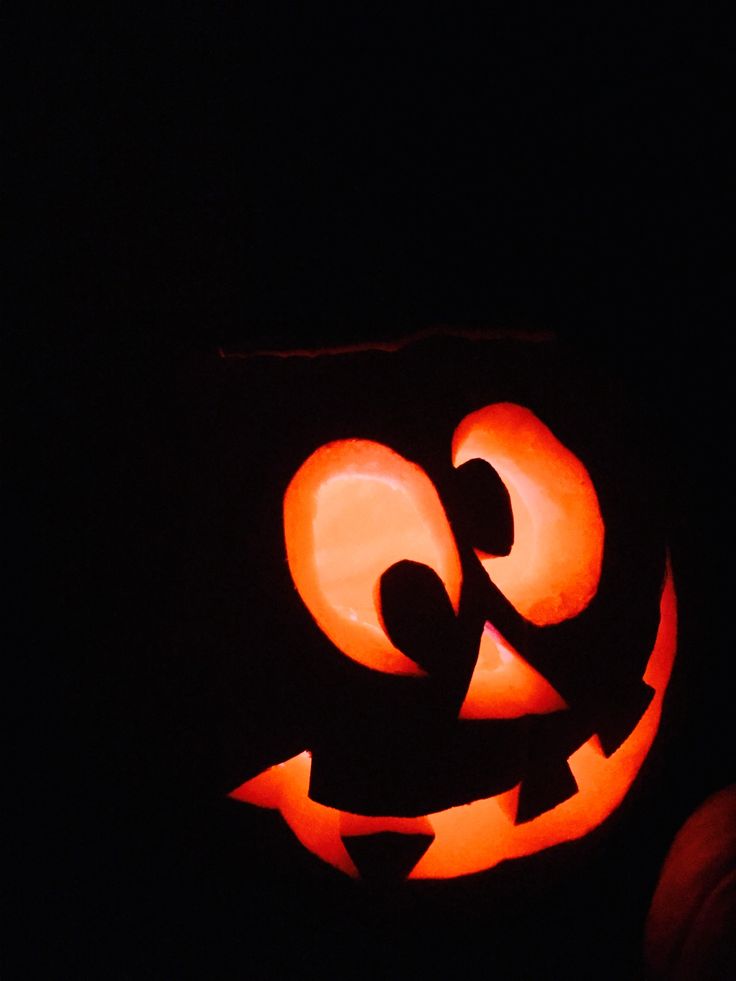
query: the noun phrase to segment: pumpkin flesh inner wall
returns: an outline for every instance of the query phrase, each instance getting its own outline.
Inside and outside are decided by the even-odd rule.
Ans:
[[[643,679],[656,690],[654,698],[632,733],[610,757],[605,758],[595,735],[568,758],[579,790],[574,796],[528,822],[518,825],[512,823],[518,786],[506,793],[427,815],[436,838],[408,878],[448,878],[486,870],[504,860],[525,856],[559,843],[582,837],[600,824],[618,807],[632,784],[652,744],[660,722],[664,694],[671,674],[676,648],[677,616],[673,577],[668,563],[660,603],[660,620],[655,643]],[[341,831],[344,812],[315,802],[308,795],[311,761],[309,753],[305,752],[265,771],[230,792],[234,799],[279,810],[299,841],[317,856],[352,877],[359,875],[342,842]],[[360,818],[364,833],[370,825],[378,832],[391,825],[381,818]]]

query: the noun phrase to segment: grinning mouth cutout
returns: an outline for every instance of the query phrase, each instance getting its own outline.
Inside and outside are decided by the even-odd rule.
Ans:
[[[487,870],[504,860],[525,856],[552,845],[582,837],[603,822],[623,800],[648,753],[658,729],[664,695],[672,669],[676,645],[676,598],[671,570],[668,565],[660,603],[660,617],[656,640],[643,679],[656,693],[633,732],[610,757],[606,757],[595,734],[567,759],[578,789],[573,796],[526,823],[515,824],[520,784],[504,793],[420,817],[400,818],[355,815],[317,803],[309,797],[311,757],[306,751],[263,772],[230,792],[233,799],[278,810],[300,842],[318,857],[353,878],[361,875],[345,844],[344,837],[389,833],[432,835],[430,843],[407,874],[409,879],[448,878]]]

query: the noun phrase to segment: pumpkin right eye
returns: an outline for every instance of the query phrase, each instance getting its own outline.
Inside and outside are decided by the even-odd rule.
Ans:
[[[508,554],[491,554],[476,546],[475,551],[490,578],[524,617],[538,626],[555,624],[581,613],[594,596],[600,579],[604,538],[604,527],[595,490],[588,472],[578,458],[560,442],[543,422],[527,408],[511,403],[496,403],[467,415],[458,426],[453,437],[452,457],[455,468],[470,466],[473,461],[484,461],[497,472],[508,491],[513,519],[513,543]]]

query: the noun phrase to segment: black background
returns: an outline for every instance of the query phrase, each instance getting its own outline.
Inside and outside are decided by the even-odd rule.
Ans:
[[[666,847],[676,828],[706,795],[733,779],[725,514],[730,383],[725,64],[721,25],[705,11],[656,16],[549,12],[542,18],[498,7],[479,22],[459,13],[399,15],[355,5],[338,12],[180,4],[81,16],[30,8],[5,22],[8,159],[20,165],[7,186],[23,217],[13,229],[8,336],[21,355],[9,391],[17,400],[27,464],[20,468],[22,501],[31,506],[15,576],[32,582],[29,607],[16,617],[18,658],[30,669],[17,698],[20,768],[10,808],[19,814],[17,898],[11,902],[21,977],[37,963],[58,977],[210,977],[227,968],[246,976],[411,976],[422,971],[463,969],[475,955],[489,972],[548,977],[637,976],[641,920]],[[198,748],[198,701],[208,673],[194,655],[171,674],[172,650],[181,634],[182,535],[193,536],[187,479],[206,401],[195,380],[212,371],[219,346],[244,350],[391,338],[439,324],[552,331],[575,364],[601,366],[648,416],[669,472],[667,511],[679,578],[688,665],[672,695],[670,725],[655,756],[657,780],[633,797],[613,830],[549,856],[543,876],[530,869],[387,896],[355,889],[300,850],[265,811],[235,818],[202,792],[209,762]]]

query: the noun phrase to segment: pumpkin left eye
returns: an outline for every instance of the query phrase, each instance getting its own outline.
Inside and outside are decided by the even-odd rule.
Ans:
[[[421,468],[380,443],[366,440],[343,440],[323,445],[304,462],[288,485],[284,500],[284,524],[287,559],[296,589],[320,628],[345,655],[368,667],[395,674],[420,675],[426,673],[391,642],[381,621],[379,592],[381,576],[396,563],[406,560],[426,565],[438,574],[454,610],[458,610],[462,581],[461,562],[446,513],[431,480]]]

